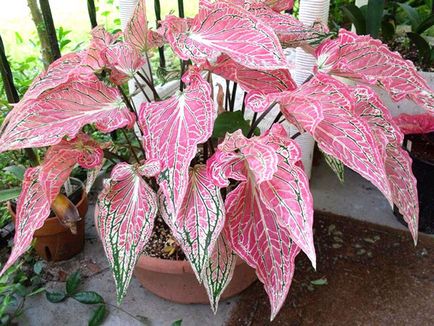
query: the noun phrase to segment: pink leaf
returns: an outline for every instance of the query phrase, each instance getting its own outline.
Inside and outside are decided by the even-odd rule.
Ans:
[[[374,184],[386,197],[391,202],[391,195],[386,175],[383,156],[378,147],[369,125],[355,114],[354,99],[351,95],[349,87],[333,78],[327,75],[318,73],[315,77],[300,87],[295,93],[300,100],[299,106],[292,106],[292,114],[302,126],[306,130],[312,134],[319,146],[325,153],[333,156]],[[316,109],[312,111],[314,115],[310,119],[298,119],[295,112],[304,110],[308,113],[310,108],[306,111],[306,105],[316,106],[320,108],[322,117],[321,121],[316,121],[317,113]],[[316,102],[309,104],[310,98]],[[287,111],[283,108],[282,112],[286,115]]]
[[[52,145],[60,142],[62,138],[66,136],[71,138],[75,137],[84,125],[94,123],[101,132],[109,132],[122,127],[132,127],[135,121],[135,116],[125,106],[122,101],[121,95],[117,89],[106,86],[95,78],[91,81],[81,82],[69,82],[46,92],[36,100],[27,101],[16,107],[9,113],[9,118],[0,136],[0,152],[7,150],[18,149],[29,147],[38,147]]]
[[[162,210],[163,218],[168,222],[173,234],[181,246],[193,269],[199,281],[201,282],[203,272],[207,265],[225,221],[224,207],[223,200],[220,193],[220,189],[213,184],[211,179],[207,176],[206,165],[197,165],[190,170],[187,191],[182,205],[176,218],[173,222],[170,217],[164,216],[165,210]]]
[[[328,36],[328,28],[320,23],[316,23],[310,27],[305,25],[290,14],[276,12],[265,5],[260,3],[249,6],[249,12],[259,19],[264,23],[272,28],[279,38],[280,42],[287,47],[296,47],[311,44],[317,44]]]
[[[263,203],[254,182],[250,181],[242,183],[228,195],[225,202],[227,222],[226,234],[235,252],[252,267],[256,269],[259,280],[263,283],[271,304],[271,321],[277,314],[285,300],[291,284],[295,266],[294,261],[300,249],[291,239],[289,230],[279,225],[267,206]]]
[[[292,278],[294,267],[294,259],[300,249],[299,244],[315,265],[315,252],[312,233],[313,211],[313,203],[308,184],[308,180],[300,166],[300,150],[293,140],[288,138],[282,126],[277,125],[260,137],[245,139],[240,132],[228,134],[216,153],[208,162],[209,175],[218,186],[228,185],[225,179],[230,178],[241,181],[237,188],[230,193],[225,201],[227,221],[226,233],[236,253],[250,265],[256,269],[259,278],[264,284],[272,306],[272,320],[277,313],[285,300]]]
[[[34,80],[28,89],[25,95],[25,100],[35,99],[39,97],[43,92],[48,91],[60,85],[65,83],[70,80],[71,75],[76,77],[75,73],[79,73],[79,67],[85,55],[84,51],[74,53],[70,53],[63,56],[55,61],[42,73],[37,77]]]
[[[204,285],[207,291],[211,306],[214,313],[216,314],[220,297],[231,280],[235,269],[237,257],[225,235],[222,233],[218,238],[207,265],[203,273]]]
[[[316,53],[319,71],[363,81],[384,88],[390,95],[394,101],[398,101],[408,98],[432,113],[434,112],[434,93],[429,87],[424,79],[418,74],[414,65],[411,61],[405,60],[396,52],[391,52],[381,41],[374,39],[369,36],[358,36],[351,32],[341,29],[337,39],[328,41],[324,43],[317,49]]]
[[[141,176],[139,167],[130,165],[126,163],[118,163],[112,171],[111,178],[105,181],[103,190],[98,198],[95,213],[96,225],[103,243],[104,249],[114,275],[116,286],[118,304],[123,299],[129,284],[137,259],[150,237],[158,208],[156,196],[154,192]]]
[[[291,9],[293,8],[294,2],[293,0],[264,0],[266,1],[260,0],[234,0],[233,3],[243,7],[247,9],[251,6],[253,5],[262,4],[272,9],[277,12],[280,12]]]
[[[434,116],[431,114],[420,114],[416,115],[402,114],[394,119],[395,123],[398,125],[400,130],[405,134],[421,134],[434,132]]]
[[[418,224],[418,218],[419,212],[416,180],[412,173],[412,161],[407,152],[401,147],[403,139],[403,135],[393,120],[392,116],[374,91],[367,87],[361,86],[353,88],[353,95],[356,100],[355,108],[356,114],[365,120],[370,126],[376,139],[378,147],[385,158],[385,167],[389,184],[391,191],[391,198],[403,216],[405,221],[409,224],[409,228],[416,244],[417,240]]]
[[[167,213],[172,219],[176,219],[176,212],[180,209],[187,188],[189,165],[197,151],[197,145],[206,141],[211,136],[217,112],[210,95],[211,91],[210,85],[202,78],[199,71],[195,70],[188,71],[183,80],[191,83],[183,92],[179,92],[167,100],[142,104],[139,114],[139,123],[144,136],[144,145],[148,159],[156,159],[161,161],[161,172],[158,177],[158,182],[167,200]]]
[[[20,256],[25,253],[31,244],[34,232],[41,227],[49,216],[51,204],[59,193],[62,186],[69,176],[73,168],[77,163],[86,168],[94,167],[100,164],[103,158],[103,153],[95,141],[91,140],[87,135],[79,135],[77,138],[69,142],[64,140],[59,144],[49,149],[46,154],[45,159],[42,165],[34,168],[28,168],[25,173],[22,187],[22,191],[17,201],[17,207],[15,225],[14,247],[8,260],[0,273],[1,276],[9,267],[13,265]]]
[[[141,68],[145,63],[145,61],[139,52],[130,45],[126,43],[117,43],[107,47],[101,52],[104,59],[107,64],[107,66],[111,68],[111,79],[115,84],[120,85],[126,82],[134,76],[135,72]]]
[[[130,20],[127,24],[124,33],[124,37],[126,42],[135,48],[137,52],[142,53],[148,51],[148,26],[146,14],[146,5],[145,0],[139,0],[136,6],[132,16]]]
[[[269,71],[248,68],[242,65],[237,63],[228,56],[224,54],[219,56],[215,64],[210,64],[206,65],[206,68],[228,80],[231,80],[238,83],[246,92],[254,91],[258,91],[264,94],[279,92],[287,90],[292,90],[296,88],[296,85],[292,78],[288,69],[281,69]]]
[[[177,55],[182,59],[186,60],[190,59],[197,64],[203,64],[208,60],[216,59],[221,53],[225,53],[237,62],[249,68],[265,70],[285,69],[287,65],[286,60],[278,39],[272,29],[260,21],[254,16],[238,6],[232,5],[228,2],[219,2],[212,4],[207,4],[201,7],[197,16],[193,19],[180,19],[171,15],[161,22],[165,37]]]

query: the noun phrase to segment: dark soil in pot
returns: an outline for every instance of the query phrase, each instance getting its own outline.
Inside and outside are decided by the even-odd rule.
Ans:
[[[161,217],[157,217],[155,223],[153,232],[150,240],[146,246],[143,253],[139,258],[134,273],[136,277],[142,286],[158,296],[174,302],[187,304],[196,303],[209,304],[208,296],[204,287],[198,281],[193,271],[182,250],[172,237],[170,230]],[[251,268],[239,258],[238,259],[232,280],[222,295],[221,299],[229,298],[240,293],[252,284],[257,278],[254,269]]]
[[[413,162],[412,167],[413,173],[417,180],[417,185],[419,200],[419,207],[420,211],[419,216],[419,231],[431,234],[434,234],[434,133],[419,135],[410,135],[406,136],[405,146],[410,152]],[[394,212],[396,217],[402,224],[407,225],[396,208],[395,207]]]

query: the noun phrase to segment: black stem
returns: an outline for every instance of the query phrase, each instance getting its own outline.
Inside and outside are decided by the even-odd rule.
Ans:
[[[235,82],[234,81],[233,86],[230,103],[230,111],[234,111],[235,102],[237,90],[237,83]]]
[[[137,152],[135,152],[130,140],[129,141],[128,134],[124,131],[126,130],[122,129],[121,130],[125,138],[130,150],[134,157],[138,164],[139,163],[140,165],[140,161],[136,153]],[[133,132],[134,134],[134,131]]]
[[[247,96],[247,92],[244,92],[243,101],[241,110],[244,116],[245,110],[245,101]]]
[[[209,154],[209,147],[208,142],[205,142],[203,145],[203,155],[205,165],[207,160],[208,160]]]
[[[230,81],[228,80],[226,80],[226,84],[225,101],[225,110],[227,111],[229,110],[230,100],[231,95],[230,92]]]
[[[292,137],[291,135],[291,139],[293,139],[293,140],[300,136],[301,134],[302,133],[299,132],[295,133]]]
[[[139,80],[134,76],[134,79],[136,83],[147,100],[148,102],[152,102],[151,101],[147,94],[146,93],[146,92],[142,86]]]
[[[56,32],[52,16],[51,9],[49,4],[49,0],[39,0],[39,2],[44,22],[48,38],[49,38],[51,50],[53,57],[54,61],[55,60],[61,57],[61,54],[56,34]]]
[[[182,91],[183,91],[183,90],[185,86],[183,80],[182,82],[182,78],[185,72],[186,65],[186,61],[183,61],[181,58],[180,62],[181,68],[180,81],[180,85],[179,90]]]
[[[269,129],[271,129],[271,128],[275,123],[279,122],[279,121],[283,114],[281,113],[283,112],[279,112],[274,120],[270,126]]]
[[[148,80],[145,75],[138,71],[137,72],[137,73],[144,82],[145,82],[152,92],[155,100],[159,100],[160,99],[159,95],[156,90],[154,86],[151,81]],[[148,96],[146,96],[149,102],[151,102],[151,101]]]
[[[160,0],[155,0],[154,3],[154,9],[156,17],[156,25],[158,29],[161,25],[160,23],[161,19],[161,9]],[[164,68],[166,67],[166,63],[164,49],[164,45],[158,49],[159,53],[159,55],[160,67]]]
[[[252,122],[252,125],[247,136],[249,138],[253,135],[254,131],[258,126],[261,121],[266,117],[277,104],[277,102],[273,102],[261,115],[261,116]],[[257,114],[256,111],[255,114]]]
[[[96,9],[95,5],[94,0],[87,0],[87,4],[89,17],[91,24],[92,29],[95,28],[98,24],[97,22]]]

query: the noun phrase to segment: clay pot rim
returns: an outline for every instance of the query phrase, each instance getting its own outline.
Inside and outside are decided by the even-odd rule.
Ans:
[[[82,191],[81,192],[81,196],[79,201],[73,206],[80,207],[87,199],[87,194],[84,188],[84,185],[80,180],[81,186],[78,190]],[[7,204],[7,208],[13,218],[14,221],[16,217],[16,210],[14,210],[12,206],[11,201],[8,201]],[[45,221],[50,221],[58,218],[54,215],[55,216],[50,215]],[[66,226],[65,229],[67,229]]]
[[[168,274],[182,274],[186,273],[191,274],[195,274],[188,260],[172,260],[153,257],[141,254],[137,262],[136,267],[142,269],[149,271]],[[236,266],[243,264],[246,264],[241,258],[237,256]]]

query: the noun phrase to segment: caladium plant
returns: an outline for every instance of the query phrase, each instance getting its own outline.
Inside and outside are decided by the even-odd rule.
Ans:
[[[9,114],[0,130],[0,152],[31,147],[50,147],[41,166],[29,168],[25,175],[22,192],[17,203],[16,231],[13,251],[1,274],[30,246],[33,232],[43,224],[63,183],[76,164],[98,172],[105,157],[112,162],[112,171],[98,199],[95,214],[96,225],[114,275],[119,303],[125,295],[135,264],[152,231],[155,216],[160,213],[185,253],[199,281],[206,287],[213,311],[217,309],[219,298],[232,277],[237,259],[241,259],[254,268],[270,299],[272,320],[283,305],[293,277],[296,257],[302,250],[316,267],[316,256],[313,238],[313,200],[301,160],[301,149],[282,126],[288,122],[313,136],[340,178],[344,164],[376,185],[390,203],[398,207],[409,225],[413,238],[417,241],[418,205],[416,183],[411,171],[411,158],[402,148],[403,134],[372,86],[384,88],[396,102],[406,98],[418,103],[431,117],[434,113],[434,93],[417,73],[414,65],[376,40],[344,30],[333,36],[322,24],[307,26],[283,11],[292,6],[293,1],[285,0],[260,1],[250,0],[200,2],[198,14],[193,18],[166,17],[156,31],[149,29],[146,17],[145,0],[139,0],[134,14],[123,33],[112,36],[101,27],[94,28],[89,49],[66,55],[55,62],[35,80],[22,100]],[[162,44],[167,44],[188,68],[180,77],[181,90],[165,99],[159,97],[146,59]],[[294,82],[283,49],[301,46],[316,56],[317,65],[309,79],[299,86]],[[237,86],[244,91],[244,100],[236,117],[255,111],[253,121],[242,121],[243,129],[236,130],[227,120],[228,132],[223,140],[212,136],[218,114],[236,112],[235,98]],[[109,133],[116,130],[139,139],[139,146],[128,145],[131,160],[91,138],[89,129]],[[227,79],[226,104],[211,82],[213,73]],[[273,110],[279,113],[273,124],[258,136],[256,127]],[[124,84],[134,79],[137,89],[126,95]],[[136,91],[142,91],[147,99],[142,103],[131,100]]]

